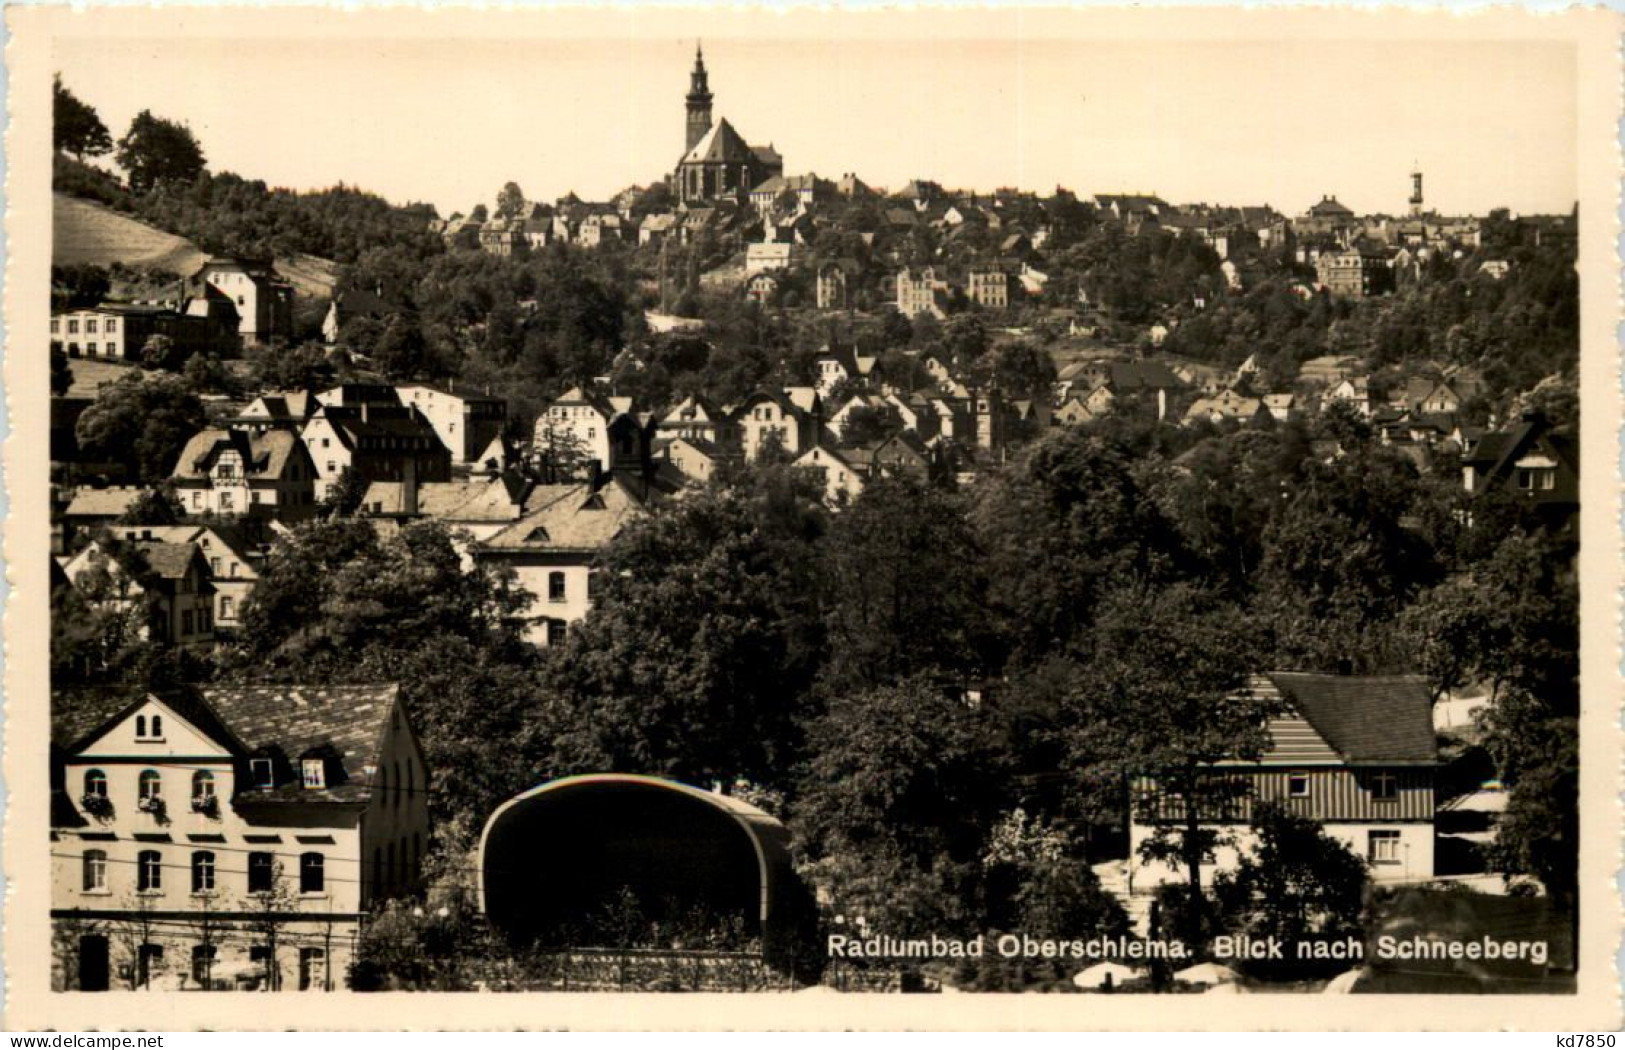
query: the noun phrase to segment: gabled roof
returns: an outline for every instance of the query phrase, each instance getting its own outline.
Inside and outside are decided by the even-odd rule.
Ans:
[[[661,427],[675,427],[695,423],[719,423],[725,421],[725,414],[714,404],[703,396],[690,395],[669,410],[659,421]]]
[[[207,480],[218,456],[227,449],[235,450],[241,459],[245,476],[249,479],[280,479],[283,475],[289,458],[303,447],[298,436],[286,430],[275,429],[251,435],[243,431],[208,428],[194,435],[188,442],[178,459],[172,476],[179,480]]]
[[[1342,217],[1352,217],[1354,212],[1331,196],[1327,196],[1308,209],[1307,214],[1313,217],[1321,218]]]
[[[64,515],[72,517],[119,517],[142,495],[142,489],[134,487],[120,487],[104,489],[81,488],[76,491]]]
[[[275,750],[295,761],[304,753],[330,749],[343,767],[344,781],[323,789],[306,789],[296,784],[272,790],[238,792],[275,802],[367,802],[380,764],[380,748],[390,715],[398,703],[398,685],[346,686],[273,685],[206,688],[201,696],[248,751]]]
[[[418,483],[416,515],[429,519],[456,522],[503,522],[515,520],[523,509],[523,493],[515,494],[504,478],[486,480]],[[361,511],[372,514],[401,515],[406,513],[403,483],[375,481],[369,485],[361,502]]]
[[[1542,502],[1572,502],[1578,500],[1579,444],[1567,435],[1553,432],[1547,422],[1540,418],[1524,419],[1509,429],[1484,433],[1462,461],[1463,466],[1473,466],[1483,479],[1475,486],[1475,492],[1490,482],[1503,480],[1511,476],[1518,459],[1536,448],[1553,456],[1559,467],[1555,488],[1535,493]]]
[[[116,723],[150,699],[162,702],[201,731],[229,750],[235,750],[242,742],[222,721],[196,688],[189,686],[149,689],[137,686],[121,685],[53,692],[51,699],[51,736],[53,745],[70,754],[93,742]]]
[[[724,117],[708,130],[703,137],[685,155],[680,163],[744,163],[756,158],[756,154]]]
[[[347,448],[367,450],[377,449],[407,451],[445,449],[437,433],[425,417],[412,408],[389,405],[371,405],[350,407],[322,406],[315,418],[325,419]],[[402,447],[401,442],[410,442],[409,447]]]
[[[1178,389],[1187,385],[1164,364],[1157,361],[1110,361],[1107,382],[1116,392],[1134,391],[1145,389]]]
[[[1353,764],[1431,764],[1437,761],[1437,750],[1432,721],[1432,694],[1426,679],[1420,676],[1352,676],[1273,671],[1266,676],[1280,691],[1283,698],[1312,725],[1316,732],[1346,761]]]
[[[629,523],[647,513],[642,503],[617,478],[613,478],[595,490],[591,484],[538,486],[527,505],[525,516],[479,544],[479,550],[494,553],[533,551],[592,552],[602,549]]]

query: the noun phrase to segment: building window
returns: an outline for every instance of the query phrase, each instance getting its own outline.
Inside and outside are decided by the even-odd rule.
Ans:
[[[211,944],[205,945],[201,944],[192,946],[192,979],[197,983],[206,987],[211,983],[212,970],[217,958],[217,947]]]
[[[161,855],[158,851],[146,850],[138,854],[138,892],[149,893],[162,892],[162,874]]]
[[[325,987],[325,972],[326,964],[325,951],[322,947],[307,946],[300,948],[299,959],[299,990],[306,990]]]
[[[107,853],[97,848],[84,852],[82,870],[83,874],[82,887],[85,893],[101,893],[107,891]]]
[[[148,986],[154,973],[162,970],[164,951],[162,944],[144,943],[139,946],[137,955],[138,975],[138,982],[143,987]]]
[[[255,758],[250,760],[250,769],[251,779],[255,787],[262,788],[270,788],[274,786],[274,764],[272,759],[266,758]]]
[[[194,491],[192,494],[192,503],[193,509],[201,509],[202,505],[202,491]]]
[[[1368,839],[1368,859],[1372,865],[1392,865],[1400,863],[1400,832],[1396,830],[1371,830]]]
[[[221,569],[221,559],[217,557],[210,559],[210,565],[211,573],[216,576],[220,575]]]
[[[1307,772],[1295,771],[1288,774],[1288,795],[1292,798],[1307,798],[1310,794],[1310,780]]]
[[[547,643],[548,647],[562,645],[566,638],[567,631],[566,624],[562,621],[550,619],[547,623],[546,631]]]
[[[194,633],[194,619],[192,610],[184,610],[182,614],[182,635],[190,635]]]
[[[84,795],[88,797],[95,797],[106,798],[108,793],[107,779],[105,773],[99,769],[90,769],[84,773]]]
[[[116,333],[118,323],[116,319],[107,319],[105,326],[104,332],[110,335]]]
[[[229,620],[234,618],[234,603],[232,597],[222,597],[220,609],[220,618],[223,620]]]
[[[98,321],[93,318],[86,320],[85,327],[86,334],[94,334],[98,332]]]
[[[157,770],[148,769],[141,772],[138,779],[139,795],[140,800],[156,799],[161,797],[161,777]]]
[[[192,783],[192,797],[194,801],[211,800],[215,797],[215,783],[213,774],[207,770],[199,770],[194,773]]]
[[[223,490],[220,494],[220,511],[225,512],[232,511],[234,508],[233,494]]]
[[[564,602],[566,598],[566,580],[565,573],[559,571],[549,572],[548,584],[549,602]]]
[[[400,765],[398,762],[393,765],[394,774],[393,779],[395,786],[395,793],[393,799],[393,806],[398,809],[401,803],[404,792],[402,790],[402,778]]]
[[[1379,801],[1392,801],[1397,799],[1397,779],[1393,774],[1381,773],[1373,775],[1371,782],[1372,799]]]
[[[325,859],[322,853],[308,852],[301,855],[300,864],[300,893],[305,894],[318,894],[324,892],[325,884]]]
[[[213,893],[215,887],[215,854],[209,851],[199,851],[192,854],[192,893],[197,894]]]
[[[303,786],[307,789],[320,789],[325,787],[324,760],[320,758],[305,758],[302,762],[302,774]]]
[[[273,890],[275,879],[275,862],[273,854],[266,852],[251,852],[248,859],[248,893],[268,893]]]
[[[71,334],[77,334],[79,331],[79,322],[75,319],[70,319],[68,322],[68,332]]]

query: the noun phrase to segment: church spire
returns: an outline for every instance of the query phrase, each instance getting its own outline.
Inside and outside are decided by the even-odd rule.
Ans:
[[[685,151],[693,148],[711,127],[712,95],[708,86],[708,75],[704,64],[702,47],[697,40],[695,65],[691,75],[691,88],[686,98]]]

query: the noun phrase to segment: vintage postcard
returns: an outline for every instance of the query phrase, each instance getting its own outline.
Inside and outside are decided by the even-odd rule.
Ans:
[[[6,399],[5,1022],[14,1029],[1011,1028],[1617,1029],[1620,1016],[1619,275],[1620,16],[1611,12],[1045,8],[336,9],[8,7]]]

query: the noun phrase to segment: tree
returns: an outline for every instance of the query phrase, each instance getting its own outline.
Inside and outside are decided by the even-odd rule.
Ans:
[[[1192,899],[1184,935],[1193,946],[1203,938],[1201,868],[1221,843],[1226,816],[1249,789],[1246,779],[1214,770],[1215,762],[1258,759],[1270,742],[1264,725],[1279,704],[1246,690],[1247,676],[1256,670],[1262,648],[1254,623],[1237,608],[1188,583],[1162,587],[1124,587],[1107,596],[1096,616],[1088,654],[1068,701],[1070,765],[1100,813],[1111,814],[1130,791],[1135,820],[1155,828],[1152,837],[1142,846],[1144,859],[1182,864]]]
[[[198,352],[191,355],[182,371],[182,375],[191,389],[198,394],[214,393],[228,395],[236,393],[239,387],[234,378],[214,353]]]
[[[1004,345],[998,350],[993,375],[998,386],[1008,395],[1015,398],[1046,399],[1050,397],[1057,375],[1054,362],[1048,352],[1029,340],[1021,340]]]
[[[808,759],[791,815],[795,843],[805,856],[805,872],[846,916],[862,916],[875,932],[906,936],[911,929],[966,933],[982,929],[982,863],[989,828],[1006,806],[1006,762],[986,712],[929,678],[922,677],[834,696],[808,730]]]
[[[207,423],[203,405],[178,376],[133,374],[101,389],[95,402],[83,412],[76,425],[76,438],[87,453],[125,464],[141,483],[150,484],[169,478],[183,445]]]
[[[841,438],[845,445],[863,446],[880,442],[903,430],[902,424],[895,410],[889,406],[883,407],[863,405],[850,411],[842,425]],[[839,403],[833,397],[830,403]]]
[[[544,419],[536,434],[532,449],[533,463],[543,484],[558,484],[579,478],[593,457],[584,440],[571,428],[556,424],[550,419]]]
[[[1215,875],[1214,891],[1222,924],[1229,932],[1287,944],[1361,938],[1367,876],[1366,863],[1343,843],[1328,836],[1318,822],[1291,814],[1278,804],[1257,803],[1251,824],[1257,840],[1254,849],[1242,855],[1234,869]],[[1285,965],[1259,964],[1261,971],[1300,975],[1304,964],[1295,958]],[[1347,962],[1333,962],[1333,967],[1344,968]]]
[[[768,787],[782,787],[798,753],[799,731],[822,649],[812,544],[824,525],[816,489],[787,469],[758,467],[732,488],[710,487],[651,517],[629,524],[600,558],[599,593],[590,612],[548,656],[547,681],[559,700],[553,731],[560,769],[578,772],[608,768],[670,776],[691,782],[732,784],[740,776]]]
[[[497,197],[495,214],[498,219],[511,219],[523,217],[523,212],[526,202],[523,191],[516,182],[508,181],[502,188]]]
[[[489,214],[485,204],[481,203],[475,205],[471,211],[470,216],[471,221],[479,223],[483,223],[488,220]]]
[[[1515,689],[1502,696],[1485,716],[1486,746],[1510,790],[1506,810],[1496,823],[1495,839],[1486,852],[1495,871],[1535,875],[1555,902],[1572,906],[1577,893],[1579,838],[1579,774],[1578,719],[1552,714],[1548,703],[1524,690]]]
[[[269,390],[314,391],[330,384],[335,377],[335,370],[324,347],[315,343],[304,343],[291,348],[275,347],[259,347],[251,350],[248,360],[255,382],[260,388]]]
[[[977,487],[971,517],[985,559],[987,612],[1017,660],[1040,660],[1080,642],[1104,593],[1122,579],[1153,581],[1175,578],[1188,558],[1174,529],[1144,488],[1150,471],[1134,469],[1127,450],[1111,439],[1068,427],[1033,444],[1015,462]]]
[[[873,479],[851,505],[836,517],[823,546],[822,577],[825,581],[829,649],[824,676],[844,688],[878,685],[915,674],[936,672],[961,679],[985,670],[980,631],[984,590],[976,566],[982,561],[959,498],[911,477],[892,476]]]
[[[369,485],[365,479],[346,466],[335,481],[329,486],[323,505],[328,517],[347,518],[353,516],[360,507]]]
[[[160,333],[156,333],[148,337],[142,348],[140,358],[142,367],[148,371],[161,370],[173,371],[178,363],[175,359],[176,353],[176,345],[172,337]]]
[[[160,484],[145,490],[127,506],[125,510],[114,522],[119,525],[134,525],[167,526],[179,524],[185,518],[185,510],[169,484]]]
[[[243,928],[264,949],[266,988],[271,991],[280,990],[282,978],[280,962],[278,954],[283,925],[300,914],[299,896],[291,887],[280,860],[274,860],[271,869],[269,883],[263,888],[249,892],[242,901]]]
[[[414,318],[394,314],[387,322],[372,353],[375,363],[388,377],[400,379],[412,378],[426,371],[429,363],[422,334]]]
[[[53,145],[56,150],[72,155],[77,160],[82,162],[86,156],[103,156],[113,148],[110,133],[94,109],[79,99],[63,85],[59,74],[53,78]]]
[[[67,356],[62,350],[59,343],[53,343],[50,353],[50,383],[52,396],[59,397],[67,395],[73,384],[73,373]]]
[[[190,184],[205,170],[205,155],[189,128],[182,124],[159,118],[144,109],[133,120],[125,136],[119,140],[116,161],[127,174],[132,193],[141,194],[168,183]]]

